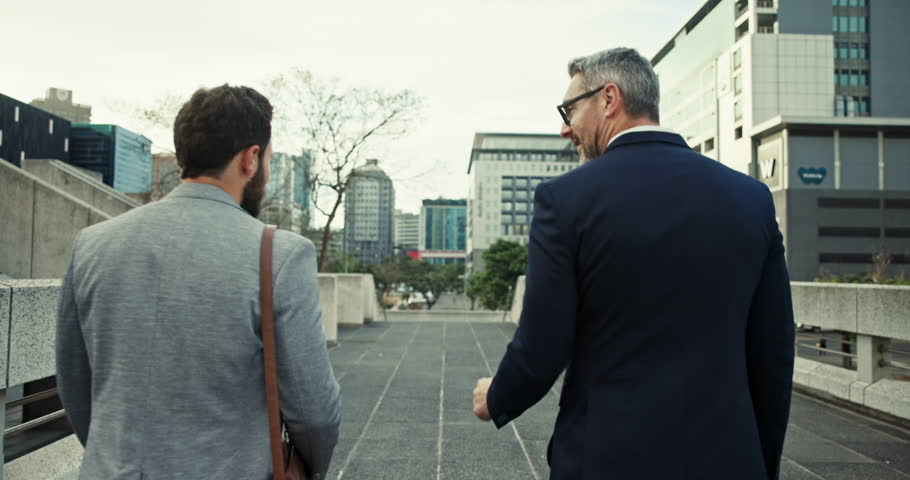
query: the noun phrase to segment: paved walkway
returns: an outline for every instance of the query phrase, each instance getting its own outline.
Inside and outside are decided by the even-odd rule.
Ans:
[[[339,344],[329,352],[343,392],[343,427],[328,479],[548,479],[549,472],[544,454],[557,412],[558,384],[539,404],[502,430],[476,420],[471,412],[471,393],[477,378],[493,373],[515,328],[509,324],[450,322],[377,322],[361,328],[339,330]],[[783,480],[846,479],[910,479],[910,432],[797,394],[793,400],[791,420],[782,468]]]

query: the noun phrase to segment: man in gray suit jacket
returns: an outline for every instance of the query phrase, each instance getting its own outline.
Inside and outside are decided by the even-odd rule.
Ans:
[[[266,403],[259,301],[260,243],[264,226],[256,217],[269,175],[272,108],[267,99],[251,88],[226,86],[197,91],[178,113],[174,129],[176,152],[185,182],[165,198],[86,229],[79,233],[62,287],[57,334],[57,370],[60,395],[76,435],[85,448],[81,479],[271,479],[271,463]],[[274,236],[272,277],[281,410],[290,434],[316,479],[325,476],[337,439],[340,420],[340,394],[328,358],[320,316],[315,249],[308,239],[280,230]]]

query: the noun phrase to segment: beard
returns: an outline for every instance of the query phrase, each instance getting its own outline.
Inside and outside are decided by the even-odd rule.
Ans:
[[[579,147],[578,150],[580,164],[585,164],[602,154],[597,146],[591,143],[582,142]]]
[[[261,207],[262,201],[266,193],[265,170],[260,164],[260,167],[244,188],[241,206],[247,212],[254,217],[258,217]]]

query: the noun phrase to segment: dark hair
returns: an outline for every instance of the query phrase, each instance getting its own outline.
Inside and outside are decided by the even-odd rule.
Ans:
[[[203,175],[217,176],[223,172],[236,153],[256,144],[264,152],[270,140],[273,108],[268,99],[251,87],[225,85],[213,88],[197,90],[181,108],[174,123],[174,139],[177,161],[182,170],[182,178],[193,178]]]

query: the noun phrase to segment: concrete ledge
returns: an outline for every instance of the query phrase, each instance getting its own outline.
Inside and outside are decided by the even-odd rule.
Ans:
[[[338,310],[337,283],[336,278],[331,275],[319,274],[318,278],[321,316],[323,328],[327,343],[331,346],[337,344],[338,324]]]
[[[510,312],[509,321],[517,326],[519,323],[522,312],[526,287],[526,276],[523,275],[518,277],[514,291],[512,302],[512,307]]]
[[[58,301],[61,280],[3,280],[0,284],[10,288],[10,309],[8,349],[9,363],[5,366],[8,372],[7,385],[18,385],[31,381],[55,375],[55,337]],[[0,363],[6,363],[7,357],[2,357]]]
[[[78,478],[78,469],[81,464],[84,450],[75,435],[69,436],[6,464],[3,469],[3,480],[12,480],[54,479],[55,480],[74,479]]]
[[[389,310],[387,314],[389,321],[424,322],[454,321],[473,322],[501,323],[508,320],[508,312],[471,311],[451,310],[435,310]]]
[[[886,412],[904,419],[910,419],[910,382],[892,380],[890,379],[882,379],[870,385],[865,390],[864,405],[874,409]]]
[[[23,162],[22,167],[25,171],[47,182],[73,196],[112,216],[118,215],[137,207],[141,206],[141,204],[122,193],[106,185],[99,178],[95,178],[90,174],[77,167],[52,159],[28,159]]]
[[[910,420],[910,382],[882,379],[871,384],[857,380],[857,375],[854,371],[797,357],[795,361],[793,379],[795,386],[805,387],[860,406],[891,415],[906,420]]]
[[[814,282],[791,282],[791,289],[793,298],[794,318],[800,323],[830,329],[842,330],[867,335],[910,341],[910,286],[873,285],[865,284],[838,284]]]
[[[7,360],[9,357],[9,328],[11,305],[11,287],[0,282],[0,389],[6,389],[8,386],[8,367]]]

